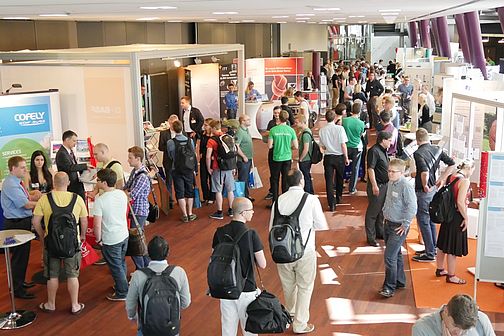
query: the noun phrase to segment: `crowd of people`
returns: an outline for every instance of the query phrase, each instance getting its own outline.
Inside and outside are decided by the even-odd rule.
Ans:
[[[265,198],[271,201],[270,231],[274,231],[282,216],[293,227],[301,244],[296,251],[299,256],[277,266],[285,298],[285,306],[292,319],[293,333],[310,333],[316,329],[310,321],[310,304],[317,268],[315,245],[315,231],[328,229],[324,208],[315,192],[311,172],[312,165],[322,160],[327,198],[326,211],[335,212],[345,193],[356,197],[358,181],[365,182],[368,201],[365,217],[365,238],[368,245],[379,248],[378,240],[384,240],[385,279],[379,294],[387,299],[406,286],[402,248],[415,215],[425,249],[411,258],[417,262],[437,262],[436,277],[445,277],[447,283],[465,284],[465,280],[456,275],[456,259],[467,254],[467,213],[474,162],[466,159],[458,165],[442,149],[430,143],[429,134],[432,130],[433,97],[425,86],[419,97],[419,128],[415,135],[418,148],[410,159],[404,154],[399,127],[408,120],[413,88],[398,63],[390,61],[385,71],[380,62],[371,66],[362,59],[346,65],[326,63],[322,72],[331,79],[332,107],[325,114],[326,123],[318,131],[319,140],[315,141],[313,125],[309,124],[310,108],[301,91],[292,93],[299,106],[297,114],[288,106],[288,97],[281,97],[281,105],[274,106],[272,119],[263,135],[268,146],[269,191]],[[183,96],[180,101],[181,113],[172,115],[167,119],[168,129],[160,133],[159,150],[163,152],[163,169],[171,209],[177,201],[183,224],[198,220],[194,205],[198,174],[202,191],[201,202],[216,209],[209,218],[220,220],[229,217],[230,223],[218,228],[211,243],[214,251],[223,243],[233,242],[240,251],[240,270],[244,271],[244,283],[237,298],[231,299],[220,297],[222,335],[236,335],[239,325],[245,335],[255,335],[246,331],[247,307],[260,293],[256,286],[254,264],[261,268],[266,268],[263,244],[256,231],[247,226],[254,214],[254,199],[249,192],[249,177],[254,164],[254,143],[249,132],[251,121],[248,115],[238,115],[233,85],[229,85],[230,94],[226,96],[226,119],[238,122],[225,124],[220,119],[204,118],[200,110],[191,105],[191,97]],[[178,335],[180,310],[189,307],[191,299],[188,279],[183,267],[168,264],[169,244],[163,237],[155,236],[147,246],[148,254],[131,256],[136,269],[128,282],[126,257],[131,228],[144,229],[149,211],[148,197],[152,187],[150,171],[145,165],[145,150],[137,146],[128,149],[127,158],[131,171],[127,180],[121,163],[110,156],[107,144],[99,143],[94,146],[94,155],[98,163],[95,189],[87,195],[96,199],[91,211],[97,245],[110,271],[114,286],[107,299],[113,301],[125,301],[128,319],[138,320],[138,336],[168,327],[173,335]],[[60,267],[64,271],[71,300],[71,313],[77,315],[86,307],[78,300],[79,284],[80,246],[86,239],[88,216],[83,183],[78,179],[81,172],[95,167],[77,162],[74,152],[78,134],[70,130],[63,133],[63,143],[56,156],[57,173],[52,176],[44,152],[33,152],[29,173],[25,160],[18,156],[10,157],[8,164],[10,173],[4,181],[1,198],[6,229],[35,229],[43,245],[44,274],[47,279],[47,300],[38,306],[44,312],[55,312]],[[487,316],[474,310],[474,302],[466,296],[456,296],[438,312],[417,322],[413,330],[414,335],[442,335],[437,331],[447,329],[449,333],[467,330],[486,330],[481,335],[492,335]],[[438,234],[429,214],[429,205],[438,189],[447,183],[453,185],[456,214],[450,222],[442,223]],[[14,296],[29,300],[36,297],[27,290],[35,284],[25,281],[30,247],[28,243],[12,249]],[[71,223],[75,222],[70,251],[66,254],[56,248],[52,238],[60,217]],[[167,298],[176,292],[176,316],[167,323],[161,322]],[[386,88],[383,82],[386,72],[400,84],[393,88]],[[257,99],[260,95],[249,82],[246,99]],[[166,286],[161,298],[144,296],[146,292],[160,293],[157,286]],[[308,75],[303,86],[314,89],[318,82]],[[370,128],[376,129],[376,143],[368,148]],[[236,190],[236,181],[243,183],[243,191]],[[170,281],[159,281],[166,276]]]

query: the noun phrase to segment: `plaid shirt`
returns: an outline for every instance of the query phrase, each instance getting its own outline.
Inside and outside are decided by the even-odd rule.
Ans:
[[[143,165],[137,170],[133,169],[125,186],[124,189],[130,191],[130,198],[133,200],[132,207],[134,214],[141,216],[147,216],[149,212],[149,204],[148,197],[151,190],[151,182],[148,173],[147,169]]]

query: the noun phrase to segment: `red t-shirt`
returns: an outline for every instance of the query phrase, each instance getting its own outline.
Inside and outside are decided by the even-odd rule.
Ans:
[[[212,149],[212,154],[211,169],[214,170],[219,169],[217,160],[217,156],[218,144],[214,138],[213,140],[213,136],[219,136],[223,134],[220,130],[218,133],[214,134],[210,138],[207,143],[207,149]]]

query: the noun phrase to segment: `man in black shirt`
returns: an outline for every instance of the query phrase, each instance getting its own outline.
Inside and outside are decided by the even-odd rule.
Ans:
[[[383,215],[382,211],[387,190],[388,176],[388,166],[389,162],[388,158],[387,151],[391,143],[392,133],[383,131],[378,133],[376,144],[369,149],[367,155],[367,164],[368,180],[367,187],[368,205],[365,217],[365,226],[367,239],[367,243],[372,246],[378,247],[379,245],[375,239],[383,239]]]
[[[281,109],[287,111],[289,114],[289,121],[290,125],[295,125],[295,120],[292,108],[288,106],[288,102],[289,98],[285,96],[284,95],[281,99]]]
[[[429,209],[429,205],[438,187],[442,186],[447,178],[455,169],[455,162],[440,148],[430,144],[428,132],[423,128],[419,128],[416,132],[416,140],[419,147],[414,154],[416,168],[415,185],[415,190],[417,198],[417,224],[421,232],[425,247],[425,251],[411,258],[415,261],[422,262],[435,262],[436,230],[434,223],[430,220]],[[437,180],[437,171],[442,160],[448,167]]]
[[[254,213],[252,202],[246,198],[240,197],[234,199],[232,206],[234,215],[233,220],[228,224],[217,229],[213,238],[212,248],[214,248],[228,236],[233,237],[239,236],[245,229],[249,231],[240,239],[238,244],[240,251],[241,270],[246,272],[246,281],[243,291],[237,300],[220,300],[222,335],[237,335],[238,323],[240,323],[243,335],[248,334],[244,331],[247,318],[246,313],[247,306],[253,301],[259,293],[256,285],[254,273],[254,266],[251,259],[251,250],[253,253],[255,263],[263,270],[266,266],[266,260],[264,255],[262,243],[256,231],[247,227],[246,223],[251,221]]]
[[[384,88],[382,84],[381,84],[379,80],[375,79],[375,72],[371,71],[368,76],[368,80],[366,84],[366,89],[365,91],[368,97],[367,110],[371,118],[369,119],[372,123],[372,127],[376,127],[379,119],[378,116],[378,112],[376,109],[376,99],[384,92]]]

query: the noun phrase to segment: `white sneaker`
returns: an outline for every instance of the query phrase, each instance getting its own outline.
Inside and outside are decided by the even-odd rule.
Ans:
[[[309,324],[309,322],[306,327],[302,330],[294,330],[294,333],[297,334],[303,334],[313,332],[315,330],[315,326],[313,324]]]

